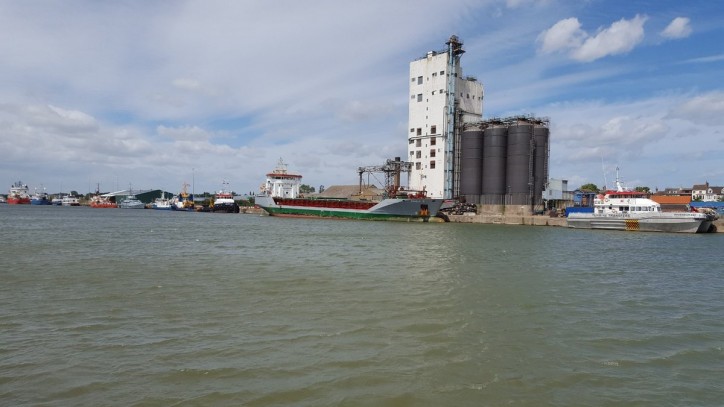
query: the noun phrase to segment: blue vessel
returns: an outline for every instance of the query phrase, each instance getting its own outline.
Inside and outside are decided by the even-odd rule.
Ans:
[[[44,189],[42,192],[38,192],[37,187],[34,194],[31,198],[30,203],[32,205],[51,205],[51,200],[48,194],[47,194]]]

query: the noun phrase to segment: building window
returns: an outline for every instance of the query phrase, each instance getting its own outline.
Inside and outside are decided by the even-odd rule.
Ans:
[[[441,76],[445,74],[445,71],[440,71],[440,74]]]
[[[430,142],[430,144],[431,146],[436,145],[436,139],[435,137],[431,137]]]
[[[435,91],[433,89],[432,94],[433,95],[435,95]]]
[[[434,161],[430,161],[430,163],[429,168],[431,169],[435,169],[435,161],[433,160]]]
[[[411,95],[411,99],[414,100],[415,99],[415,95],[413,95],[415,94]]]
[[[438,76],[437,75],[437,72],[433,72],[432,75],[434,77]]]
[[[417,79],[417,83],[420,84],[424,83],[423,82],[423,77],[421,76],[420,75]]]
[[[416,147],[420,147],[421,145],[421,139],[417,139],[416,142]]]
[[[432,125],[430,130],[431,134],[436,134],[436,125]],[[433,143],[435,142],[431,143],[431,144],[435,144]],[[433,140],[434,142],[434,137]]]
[[[411,128],[410,131],[412,133],[414,133],[414,128]]]
[[[435,149],[431,149],[430,152],[430,157],[433,158],[436,156],[436,152]]]
[[[416,162],[416,170],[420,170],[421,168],[421,164],[420,162]]]
[[[439,94],[441,94],[445,93],[444,92],[443,88],[442,90],[441,88],[439,92],[441,93]]]
[[[413,138],[412,140],[411,138],[409,141],[409,144],[413,144],[414,142]]]
[[[422,100],[422,94],[417,94],[417,102],[421,102]]]
[[[410,151],[410,154],[409,154],[411,157],[414,156],[414,151]]]
[[[422,135],[422,130],[421,128],[417,128],[417,135],[420,136]]]
[[[411,78],[411,82],[414,83],[415,82],[415,78],[413,78],[415,77]]]
[[[416,158],[420,159],[421,157],[421,151],[417,150],[419,151],[416,151]]]

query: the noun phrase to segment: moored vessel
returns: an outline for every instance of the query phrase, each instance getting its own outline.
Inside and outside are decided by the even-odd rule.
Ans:
[[[35,192],[31,198],[31,205],[51,205],[51,200],[49,196],[45,190],[43,188],[43,191],[39,192],[36,187]]]
[[[28,190],[29,192],[28,186],[19,181],[17,181],[11,185],[7,199],[6,198],[8,204],[31,204],[31,200]]]
[[[695,211],[685,212],[662,212],[660,204],[648,198],[646,193],[626,189],[621,182],[617,172],[616,185],[616,190],[608,190],[603,194],[596,195],[592,213],[570,213],[567,219],[567,224],[569,228],[659,232],[694,233],[703,233],[713,231],[712,222],[716,219],[714,215]]]
[[[153,209],[160,210],[171,210],[172,208],[171,200],[166,198],[165,192],[162,192],[162,196],[158,198],[157,197],[151,205],[152,210]]]
[[[80,206],[80,202],[78,197],[70,195],[69,195],[62,197],[62,206]]]
[[[118,204],[118,208],[127,209],[145,209],[145,204],[141,201],[134,195],[130,194],[125,198]]]
[[[221,190],[215,194],[213,202],[210,209],[213,212],[239,213],[240,209],[238,204],[234,201],[232,192],[228,188],[228,182],[223,180],[222,185],[223,185]]]
[[[194,211],[195,207],[193,195],[188,193],[187,189],[188,189],[189,184],[185,183],[182,186],[182,191],[178,195],[173,197],[170,202],[172,210],[179,211]]]
[[[115,202],[111,201],[108,197],[101,196],[103,195],[95,194],[97,195],[92,196],[90,200],[90,207],[95,208],[116,208],[119,206]]]
[[[267,175],[267,179],[260,192],[255,198],[255,204],[272,216],[305,217],[377,220],[428,221],[436,216],[444,199],[434,199],[425,197],[424,193],[418,193],[414,195],[396,194],[394,198],[388,197],[378,201],[343,199],[305,198],[300,196],[299,189],[301,183],[302,175],[289,174],[281,158],[276,168]]]

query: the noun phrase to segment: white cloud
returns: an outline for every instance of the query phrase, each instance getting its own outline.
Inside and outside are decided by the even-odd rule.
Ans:
[[[717,91],[695,96],[684,101],[670,110],[667,117],[688,120],[695,123],[704,124],[712,126],[720,126],[724,125],[724,92]]]
[[[685,17],[677,17],[671,21],[671,23],[659,34],[666,38],[672,39],[676,39],[688,37],[691,33],[692,29],[690,25],[690,19]]]
[[[550,53],[579,48],[587,37],[587,33],[581,29],[581,25],[577,18],[573,17],[558,22],[549,29],[539,35],[538,40],[541,44],[541,51],[545,53]]]
[[[595,36],[587,38],[580,48],[575,49],[570,55],[575,59],[584,62],[590,62],[609,55],[613,55],[625,53],[630,51],[644,39],[644,31],[643,26],[648,17],[638,15],[630,20],[622,19],[614,23],[608,28],[600,30]]]
[[[538,41],[541,45],[540,51],[544,53],[550,53],[562,51],[569,51],[569,57],[582,62],[590,62],[607,56],[625,53],[630,51],[644,39],[644,24],[648,17],[638,15],[630,20],[622,19],[613,23],[610,27],[599,29],[595,35],[591,36],[585,31],[581,29],[581,25],[577,18],[570,18],[559,21],[550,28],[539,35]]]

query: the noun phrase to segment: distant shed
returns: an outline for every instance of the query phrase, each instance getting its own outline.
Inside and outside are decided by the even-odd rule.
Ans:
[[[691,202],[691,196],[665,195],[653,195],[649,198],[660,204],[663,212],[670,212],[687,211],[688,207]]]

